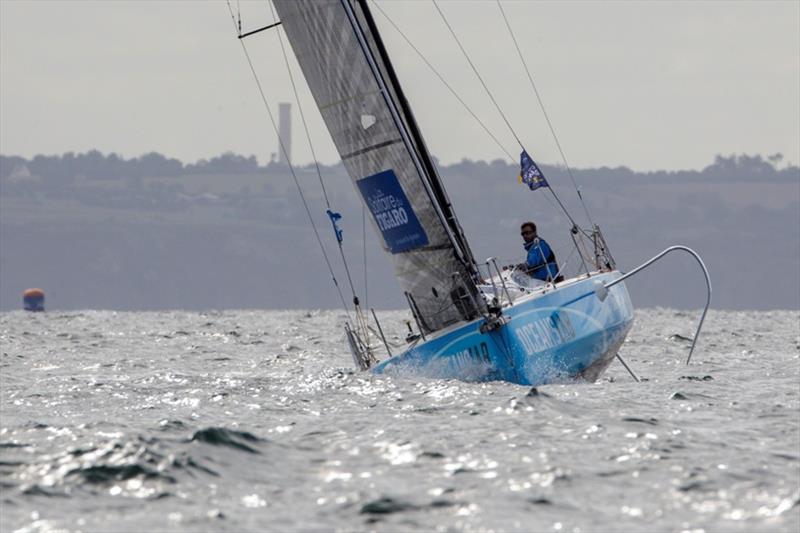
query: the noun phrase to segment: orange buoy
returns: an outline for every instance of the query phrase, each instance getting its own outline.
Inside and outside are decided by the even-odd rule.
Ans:
[[[23,299],[24,309],[27,311],[34,311],[32,312],[44,311],[44,307],[45,295],[43,290],[38,288],[31,288],[23,291]]]

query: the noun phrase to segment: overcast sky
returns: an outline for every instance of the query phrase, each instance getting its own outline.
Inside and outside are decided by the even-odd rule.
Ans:
[[[787,161],[800,163],[800,1],[634,2],[535,2],[502,0],[570,164],[576,167],[626,165],[635,169],[702,169],[717,153],[784,154]],[[154,150],[190,163],[228,151],[256,155],[263,164],[276,149],[276,138],[235,34],[226,1],[123,2],[61,2],[0,0],[0,152],[7,155],[51,154],[96,149],[132,157]],[[561,160],[494,0],[461,2],[443,0],[439,4],[532,156],[544,164]],[[376,9],[374,13],[432,153],[448,164],[463,159],[507,158],[397,34]],[[381,7],[457,90],[514,156],[520,150],[489,101],[430,1],[378,0]],[[275,30],[245,39],[272,107],[294,99]],[[315,149],[324,163],[339,160],[295,64],[291,65],[302,86],[301,103],[309,120]],[[230,1],[235,12],[239,4],[245,31],[272,22],[268,3]],[[293,161],[309,163],[310,155],[295,107]]]

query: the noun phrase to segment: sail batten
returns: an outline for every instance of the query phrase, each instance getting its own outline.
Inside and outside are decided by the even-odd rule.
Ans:
[[[393,144],[398,144],[403,142],[403,139],[396,139],[385,141],[356,151],[349,154],[344,154],[339,157],[344,161],[351,158],[356,156],[365,154],[373,150],[375,150],[389,146]]]
[[[398,82],[365,3],[348,0],[274,0],[284,29],[343,163],[372,217],[373,226],[381,238],[384,250],[389,253],[400,285],[410,297],[426,332],[433,332],[460,321],[472,319],[477,314],[474,281],[474,260]]]

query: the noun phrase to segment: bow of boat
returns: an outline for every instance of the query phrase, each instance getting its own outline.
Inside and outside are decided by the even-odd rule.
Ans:
[[[502,309],[503,324],[487,331],[485,318],[480,319],[448,329],[377,365],[373,371],[377,373],[410,374],[436,378],[475,381],[501,380],[532,386],[583,379],[596,380],[613,359],[631,327],[633,320],[633,308],[624,283],[617,283],[605,292],[597,290],[621,276],[617,270],[572,279],[554,286],[548,286],[520,297]]]

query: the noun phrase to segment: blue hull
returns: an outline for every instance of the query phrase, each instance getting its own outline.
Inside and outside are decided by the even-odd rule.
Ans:
[[[505,325],[487,333],[480,333],[481,319],[442,332],[398,355],[380,363],[372,370],[377,374],[397,374],[469,381],[490,381],[499,380],[534,386],[585,379],[591,381],[596,380],[614,358],[633,322],[633,307],[623,282],[608,289],[608,296],[602,301],[593,293],[596,282],[608,283],[622,275],[617,271],[597,275],[564,285],[549,292],[518,298],[512,306],[504,308],[502,313],[511,320]]]

